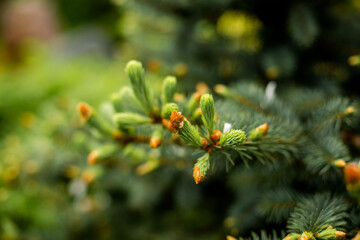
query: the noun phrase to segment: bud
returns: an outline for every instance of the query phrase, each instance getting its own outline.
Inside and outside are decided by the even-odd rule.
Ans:
[[[354,185],[360,183],[360,169],[358,164],[354,162],[347,164],[345,168],[344,173],[345,180],[347,184]]]
[[[197,184],[204,181],[205,180],[205,176],[201,173],[200,168],[197,166],[195,166],[193,170],[193,177],[194,179],[196,184]]]
[[[336,230],[336,229],[331,228],[333,227],[329,227],[323,231],[319,233],[318,234],[316,237],[319,238],[326,240],[335,240],[336,236],[335,234]]]
[[[151,113],[154,109],[154,106],[152,97],[149,89],[146,83],[145,78],[145,73],[141,63],[137,61],[133,60],[129,62],[128,63],[125,69],[125,70],[131,82],[132,87],[134,94],[141,104],[146,111],[147,113]]]
[[[205,94],[201,96],[200,102],[200,106],[202,114],[202,120],[209,133],[212,133],[213,129],[214,118],[215,112],[215,108],[213,99],[212,95],[208,94]]]
[[[308,232],[303,232],[301,236],[298,237],[298,240],[308,240],[312,239],[310,240],[314,239],[313,234],[314,233]]]
[[[342,159],[338,159],[336,160],[335,160],[333,164],[337,167],[342,168],[344,168],[346,166],[346,162]]]
[[[345,112],[345,114],[350,115],[354,113],[355,111],[354,107],[351,106],[347,108]]]
[[[161,114],[163,118],[168,119],[169,119],[173,111],[177,111],[178,109],[178,105],[174,103],[165,103],[167,104],[163,105],[162,109],[162,113]]]
[[[175,101],[174,100],[174,95],[176,90],[176,86],[177,82],[176,77],[171,76],[167,76],[164,81],[162,87],[162,98],[163,104],[171,102]]]
[[[360,55],[352,55],[354,56],[350,56],[348,59],[348,62],[350,66],[360,65]]]
[[[159,160],[155,159],[151,159],[146,162],[140,165],[135,169],[135,173],[139,176],[142,176],[151,172],[158,168],[160,164]]]
[[[83,102],[82,102],[80,103],[79,103],[77,108],[80,113],[82,121],[85,122],[89,119],[93,112],[92,106],[91,108],[88,104],[87,104]]]
[[[225,85],[220,84],[216,84],[218,85],[215,85],[214,89],[215,93],[216,93],[223,96],[229,96],[230,94],[229,90],[228,89]]]
[[[228,131],[227,131],[223,134],[222,134],[220,138],[219,145],[227,147],[234,146],[236,146],[245,142],[246,136],[245,132],[241,130],[236,130],[232,129]]]
[[[110,157],[114,155],[119,151],[122,149],[117,145],[106,145],[96,150],[93,150],[88,156],[87,160],[89,165],[94,165],[94,164],[99,162],[100,161]]]
[[[238,240],[236,238],[230,235],[227,235],[226,238],[226,240]]]
[[[335,235],[337,240],[339,240],[345,238],[346,234],[345,232],[337,231],[335,231]]]
[[[151,123],[151,118],[135,113],[127,112],[123,112],[125,113],[118,113],[114,115],[113,120],[116,125],[120,128],[127,128],[137,126],[139,125]]]
[[[150,139],[150,146],[153,148],[157,148],[162,143],[162,139],[163,131],[162,129],[159,129],[155,130],[152,134],[152,135]]]
[[[97,151],[95,151],[95,150],[91,152],[88,156],[87,161],[89,165],[93,165],[98,162],[98,158],[99,159]]]
[[[266,123],[264,124],[263,124],[259,126],[255,129],[251,131],[250,136],[250,140],[252,140],[252,141],[261,139],[261,137],[264,137],[268,132],[268,124]]]
[[[202,94],[204,94],[210,92],[210,90],[206,83],[202,82],[198,82],[200,83],[197,83],[196,87],[196,91]]]
[[[211,139],[215,145],[217,142],[218,142],[222,135],[222,132],[218,130],[214,130],[211,136]]]
[[[295,233],[290,233],[292,234],[288,234],[285,238],[282,239],[285,240],[299,240],[297,239],[301,236],[299,234]]]
[[[112,128],[112,126],[106,121],[99,116],[98,115],[92,107],[85,103],[79,103],[78,105],[78,109],[81,115],[82,121],[93,127],[103,134],[106,135],[113,137],[114,134],[116,130]]]
[[[207,153],[202,156],[203,157],[198,158],[197,162],[195,165],[193,173],[193,177],[196,183],[197,184],[205,180],[205,177],[207,172],[210,167],[210,155]]]

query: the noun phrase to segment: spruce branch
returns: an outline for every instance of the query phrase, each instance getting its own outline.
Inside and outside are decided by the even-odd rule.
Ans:
[[[314,234],[318,234],[330,226],[342,231],[345,226],[348,215],[346,211],[348,209],[348,205],[340,198],[331,196],[330,194],[317,194],[310,198],[307,198],[300,202],[295,209],[294,212],[292,212],[288,221],[287,228],[289,233],[294,233],[301,234],[304,232],[310,232]]]

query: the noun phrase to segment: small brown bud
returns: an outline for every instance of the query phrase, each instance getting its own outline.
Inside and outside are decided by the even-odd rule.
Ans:
[[[162,139],[157,137],[151,137],[150,140],[150,145],[152,148],[156,148],[159,147],[162,142]]]
[[[195,92],[193,95],[194,98],[197,104],[201,103],[200,102],[200,98],[201,100],[202,93],[198,92]]]
[[[99,156],[97,150],[96,152],[95,150],[91,152],[88,156],[87,161],[89,165],[94,165],[99,160]]]
[[[208,93],[210,90],[206,83],[202,82],[198,82],[200,83],[197,83],[196,87],[196,91],[201,93],[202,94]]]
[[[226,240],[238,240],[236,238],[230,235],[227,235],[226,238]]]
[[[218,130],[214,130],[211,136],[211,138],[214,144],[216,144],[219,140],[222,134],[222,132]]]
[[[90,117],[93,111],[91,107],[87,104],[83,102],[82,102],[78,104],[78,111],[80,112],[82,119],[83,122],[87,121]]]
[[[267,123],[265,123],[256,128],[256,130],[260,131],[262,136],[265,136],[268,132],[268,130],[269,128]]]
[[[346,162],[342,159],[339,159],[335,161],[334,164],[336,167],[343,168],[346,166]]]
[[[360,169],[357,163],[352,162],[352,163],[347,164],[344,171],[344,175],[346,183],[351,185],[355,184],[360,183]]]
[[[195,166],[193,170],[193,177],[195,181],[196,185],[197,184],[205,180],[205,176],[201,173],[200,168],[197,166]]]
[[[209,144],[209,143],[205,138],[201,138],[202,144],[201,150],[202,149],[206,149]]]
[[[346,114],[350,115],[354,113],[355,111],[354,107],[351,106],[347,108],[345,112]]]
[[[339,231],[335,231],[335,235],[337,240],[343,239],[346,235],[346,233],[344,232]]]

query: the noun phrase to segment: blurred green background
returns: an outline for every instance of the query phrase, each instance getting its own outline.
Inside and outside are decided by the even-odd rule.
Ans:
[[[176,75],[185,94],[194,90],[196,82],[205,82],[211,87],[218,83],[230,83],[237,80],[252,79],[264,85],[274,80],[280,89],[295,84],[321,88],[346,95],[358,95],[359,89],[353,87],[360,77],[360,69],[352,56],[360,53],[360,0],[331,1],[209,0],[78,0],[74,1],[58,0],[2,0],[0,4],[1,29],[0,40],[0,239],[8,240],[17,239],[70,239],[224,239],[225,233],[246,234],[254,227],[262,227],[251,221],[248,226],[245,220],[253,214],[244,215],[245,222],[237,225],[228,216],[242,206],[234,205],[236,193],[232,184],[217,176],[207,186],[195,186],[187,169],[182,163],[140,177],[135,174],[131,164],[102,167],[89,167],[86,162],[87,154],[97,145],[86,130],[82,129],[76,106],[79,101],[85,101],[106,113],[108,106],[103,102],[128,82],[123,69],[128,60],[137,59],[143,62],[150,79],[160,79],[169,74]],[[125,150],[130,160],[140,162],[149,152],[130,145]]]

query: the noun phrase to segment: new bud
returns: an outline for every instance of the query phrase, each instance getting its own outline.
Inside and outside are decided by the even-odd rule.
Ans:
[[[133,60],[127,64],[125,70],[131,82],[132,87],[134,94],[141,104],[146,111],[148,113],[149,113],[153,112],[154,108],[153,99],[150,92],[145,80],[145,73],[141,63],[137,61]]]
[[[87,103],[82,102],[78,104],[78,108],[77,106],[79,112],[81,116],[82,121],[85,122],[89,119],[93,112],[92,106],[91,108]]]
[[[162,129],[159,129],[155,130],[152,134],[152,135],[150,139],[150,145],[152,148],[156,148],[159,147],[162,142],[163,131]]]
[[[88,156],[87,160],[89,165],[93,165],[96,163],[100,162],[100,161],[110,157],[117,153],[120,149],[118,145],[107,145],[100,148],[92,151]]]
[[[162,87],[162,98],[163,104],[171,102],[175,101],[174,100],[174,95],[176,90],[176,86],[177,82],[176,77],[171,76],[167,76],[164,81]]]
[[[358,164],[354,162],[347,164],[344,171],[344,175],[346,183],[352,185],[360,183],[360,168]]]
[[[178,105],[174,103],[165,103],[167,104],[163,105],[161,114],[163,118],[168,119],[169,119],[171,115],[173,112],[178,110]]]
[[[228,131],[221,135],[219,143],[219,145],[227,147],[228,146],[236,146],[245,142],[246,136],[245,132],[241,130],[236,130],[232,129]]]
[[[205,180],[205,177],[207,172],[210,167],[210,156],[207,152],[206,154],[199,158],[198,159],[193,171],[193,177],[195,181],[196,185],[197,184]]]
[[[201,96],[200,102],[200,106],[202,114],[202,120],[209,133],[212,133],[213,129],[214,118],[215,112],[215,108],[213,99],[212,95],[208,94],[205,94]]]
[[[264,124],[263,124],[259,126],[255,129],[251,131],[250,136],[250,140],[255,141],[253,140],[258,140],[265,136],[268,132],[268,130],[269,128],[267,123],[266,123]]]
[[[343,168],[346,166],[346,162],[342,159],[338,159],[334,161],[334,164],[336,167]]]

